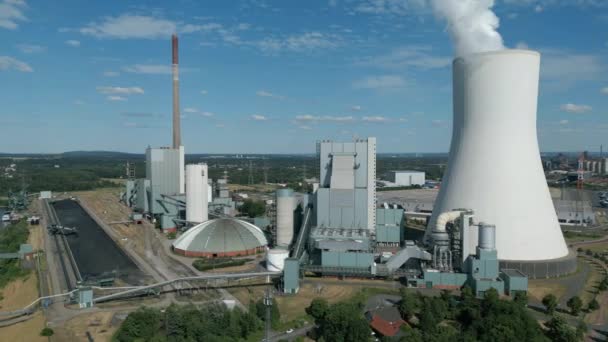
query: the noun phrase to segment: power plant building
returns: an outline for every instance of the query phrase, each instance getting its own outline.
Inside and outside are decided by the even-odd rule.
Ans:
[[[320,164],[320,183],[317,191],[316,216],[317,227],[347,229],[361,229],[373,232],[375,228],[375,203],[376,190],[375,186],[376,168],[376,138],[369,138],[365,140],[359,140],[352,142],[343,143],[328,141],[317,142],[317,148]]]

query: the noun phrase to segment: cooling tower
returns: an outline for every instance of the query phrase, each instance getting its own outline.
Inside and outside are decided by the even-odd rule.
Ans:
[[[208,193],[207,195],[208,185],[207,164],[191,164],[186,166],[186,220],[190,222],[201,223],[208,220]]]
[[[569,254],[559,225],[542,167],[537,138],[536,117],[540,59],[540,54],[534,51],[514,50],[503,50],[470,55],[455,59],[453,63],[453,131],[448,165],[426,234],[430,234],[430,230],[440,213],[459,208],[473,209],[477,222],[486,222],[496,226],[495,241],[499,259],[506,261],[536,261],[562,258]]]

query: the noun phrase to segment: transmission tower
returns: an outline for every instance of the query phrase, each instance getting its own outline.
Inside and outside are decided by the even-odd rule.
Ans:
[[[264,160],[263,173],[264,171],[264,183],[267,184],[268,184],[268,169],[266,160]]]
[[[265,294],[264,301],[264,305],[266,306],[266,310],[265,315],[266,315],[265,324],[265,340],[263,341],[270,341],[271,321],[271,306],[273,305],[272,294],[272,288],[268,287]]]
[[[585,152],[580,154],[578,159],[577,178],[577,193],[576,208],[578,218],[578,222],[583,225],[582,201],[582,193],[584,178],[584,172]]]
[[[249,185],[253,185],[253,170],[252,161],[249,161],[249,166],[248,183]]]

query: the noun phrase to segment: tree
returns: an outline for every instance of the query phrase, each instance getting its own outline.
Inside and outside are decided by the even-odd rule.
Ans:
[[[318,321],[322,320],[325,316],[329,308],[329,305],[326,299],[322,298],[317,298],[313,299],[310,305],[306,310],[306,312]]]
[[[546,294],[542,299],[542,303],[546,308],[547,313],[551,315],[553,314],[557,306],[557,298],[552,294]]]
[[[524,291],[517,291],[513,299],[514,302],[524,307],[527,305],[528,301],[528,297],[526,292]]]
[[[585,334],[588,332],[588,328],[586,324],[583,320],[580,320],[577,325],[576,330],[576,335],[577,335],[579,339],[583,339]]]
[[[52,328],[46,327],[41,330],[40,335],[41,336],[49,337],[54,335],[54,332]]]
[[[323,320],[321,321],[320,328],[321,337],[326,341],[339,342],[360,342],[368,341],[371,331],[366,320],[362,316],[361,312],[355,304],[348,302],[344,303],[338,303],[330,306]]]
[[[402,288],[401,295],[401,301],[398,308],[401,315],[403,319],[407,321],[412,318],[413,315],[419,310],[420,306],[420,302],[418,296]]]
[[[591,311],[599,310],[600,306],[598,302],[594,297],[588,304],[588,310]]]
[[[601,292],[606,291],[608,288],[608,277],[606,278],[604,278],[600,283],[598,287],[598,290]]]
[[[266,210],[266,206],[264,201],[257,201],[248,199],[247,201],[246,199],[240,209],[241,212],[248,215],[251,218],[257,217],[262,215],[264,214]]]
[[[121,326],[116,336],[117,341],[150,340],[160,328],[160,313],[158,310],[150,308],[143,307],[128,315],[127,317]]]
[[[574,296],[568,300],[566,304],[570,308],[571,312],[571,314],[575,316],[579,314],[583,306],[582,300],[578,296]]]
[[[568,325],[564,319],[560,316],[556,315],[549,321],[545,324],[548,329],[547,336],[554,342],[575,342],[579,341],[576,331]]]

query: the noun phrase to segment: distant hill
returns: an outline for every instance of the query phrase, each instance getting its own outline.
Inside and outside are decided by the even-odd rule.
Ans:
[[[84,157],[97,158],[143,158],[144,154],[129,153],[112,151],[71,151],[67,152],[61,153],[61,157],[68,158],[80,158]]]

